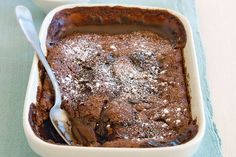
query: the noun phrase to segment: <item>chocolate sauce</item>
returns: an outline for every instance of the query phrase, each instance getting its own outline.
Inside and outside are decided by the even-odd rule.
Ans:
[[[42,126],[41,128],[40,126],[39,132],[42,137],[46,140],[52,141],[56,143],[65,144],[66,144],[65,142],[60,136],[55,129],[53,125],[50,120],[51,119],[46,119],[48,120],[45,120]]]

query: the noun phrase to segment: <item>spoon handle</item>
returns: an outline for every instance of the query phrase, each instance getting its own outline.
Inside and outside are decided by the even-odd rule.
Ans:
[[[15,9],[16,16],[19,23],[28,41],[30,42],[38,56],[39,59],[43,65],[51,81],[55,91],[55,105],[60,108],[61,100],[61,96],[59,86],[57,82],[56,78],[45,57],[40,45],[40,43],[36,29],[33,22],[32,16],[28,8],[27,8],[23,6],[17,6]]]

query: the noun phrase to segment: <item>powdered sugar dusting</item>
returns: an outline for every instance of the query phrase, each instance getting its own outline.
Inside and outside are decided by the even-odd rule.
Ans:
[[[51,64],[60,85],[63,101],[69,102],[65,105],[70,105],[75,111],[78,105],[84,105],[89,97],[93,95],[105,95],[109,97],[109,100],[118,99],[129,104],[132,109],[134,105],[141,104],[149,104],[150,108],[144,105],[138,109],[134,109],[135,116],[131,128],[128,123],[124,125],[130,134],[126,134],[122,135],[123,139],[134,139],[138,141],[143,138],[152,138],[156,140],[163,140],[165,131],[167,135],[173,133],[169,131],[171,123],[178,127],[181,123],[182,110],[185,111],[185,106],[169,108],[168,105],[172,105],[177,97],[182,97],[186,95],[170,95],[171,89],[176,93],[183,84],[183,80],[177,80],[178,76],[170,77],[168,76],[174,72],[169,70],[173,65],[168,60],[163,61],[169,53],[175,51],[169,41],[151,32],[136,32],[128,34],[113,35],[103,34],[77,34],[60,42],[56,45],[58,56],[52,56]],[[168,117],[172,116],[179,118],[174,120]],[[112,127],[111,123],[106,125],[107,128]],[[106,105],[102,110],[107,110]],[[155,107],[160,110],[155,111]]]

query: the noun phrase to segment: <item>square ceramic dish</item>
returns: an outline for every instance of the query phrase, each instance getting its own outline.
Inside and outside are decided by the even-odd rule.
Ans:
[[[195,153],[202,140],[204,134],[205,128],[205,122],[203,102],[202,97],[200,85],[200,81],[198,73],[198,69],[194,44],[191,28],[186,18],[182,15],[174,11],[166,9],[161,8],[134,6],[123,6],[126,7],[134,7],[143,9],[160,10],[164,10],[177,17],[183,24],[186,32],[187,38],[187,42],[183,52],[185,62],[186,72],[189,77],[187,78],[188,82],[189,93],[191,98],[191,105],[192,115],[193,119],[197,118],[197,122],[199,129],[197,135],[191,140],[187,143],[175,146],[168,147],[150,148],[116,148],[94,147],[73,146],[61,145],[54,144],[48,143],[42,140],[37,136],[36,136],[31,127],[29,121],[29,113],[31,102],[36,103],[37,87],[39,85],[38,68],[38,60],[36,56],[34,57],[25,100],[24,108],[23,119],[24,130],[29,144],[32,149],[38,154],[42,156],[53,157],[72,157],[76,156],[85,157],[94,157],[92,156],[101,157],[108,157],[112,156],[115,157],[126,156],[147,157],[151,156],[170,157],[189,157]],[[102,6],[100,5],[83,5],[74,4],[70,5],[66,5],[56,8],[49,13],[45,18],[42,24],[39,37],[41,42],[41,47],[46,54],[46,41],[49,24],[50,24],[54,15],[58,12],[64,9],[68,8],[81,7],[79,6],[87,7]],[[111,7],[116,5],[102,5],[105,6],[109,6]]]

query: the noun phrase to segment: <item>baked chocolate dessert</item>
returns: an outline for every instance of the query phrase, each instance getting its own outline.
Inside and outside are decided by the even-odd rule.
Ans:
[[[138,30],[121,33],[114,33],[82,32],[70,33],[48,47],[48,52],[47,59],[55,74],[61,90],[62,96],[62,108],[67,111],[72,123],[72,132],[76,140],[76,144],[86,146],[119,147],[153,147],[172,146],[187,142],[196,135],[198,128],[196,121],[191,118],[190,101],[188,94],[186,76],[184,69],[184,63],[182,51],[183,47],[178,47],[176,43],[159,33],[148,30]],[[54,95],[52,86],[48,77],[41,66],[40,76],[42,83],[38,91],[38,100],[36,105],[32,104],[31,111],[29,119],[34,130],[39,137],[47,141],[58,143],[63,143],[63,141],[56,132],[50,122],[48,115],[50,109],[54,103]]]

